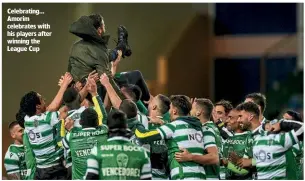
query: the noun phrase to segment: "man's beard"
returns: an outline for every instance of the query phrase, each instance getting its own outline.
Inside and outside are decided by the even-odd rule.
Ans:
[[[251,122],[247,122],[245,123],[240,123],[239,125],[242,131],[249,131],[251,127]]]

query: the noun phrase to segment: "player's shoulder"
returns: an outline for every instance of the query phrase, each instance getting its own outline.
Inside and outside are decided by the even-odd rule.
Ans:
[[[11,144],[8,148],[6,154],[5,153],[5,158],[12,158],[18,155],[16,154],[21,151],[20,150],[18,146],[14,144]],[[20,147],[23,147],[23,145],[20,145]]]
[[[128,149],[129,148],[125,148],[131,151],[136,151],[144,153],[145,151],[145,149],[143,147],[129,141],[124,144],[123,145],[123,146],[128,147],[130,148]]]

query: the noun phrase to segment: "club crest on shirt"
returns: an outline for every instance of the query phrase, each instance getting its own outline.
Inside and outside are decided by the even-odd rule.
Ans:
[[[39,121],[38,120],[34,120],[34,127],[38,127],[39,123]]]

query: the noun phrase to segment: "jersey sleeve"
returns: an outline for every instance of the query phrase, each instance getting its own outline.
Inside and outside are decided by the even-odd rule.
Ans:
[[[94,146],[91,151],[91,155],[88,157],[87,162],[87,167],[85,175],[85,178],[83,179],[90,180],[98,180],[99,176],[99,165],[97,155],[97,146]]]
[[[214,133],[211,128],[209,128],[205,126],[203,128],[203,135],[204,149],[208,149],[206,148],[211,147],[215,146],[216,148],[216,137]]]
[[[93,96],[92,98],[94,105],[96,113],[97,111],[99,123],[98,125],[102,125],[103,124],[107,125],[107,114],[103,103],[100,97],[101,96],[96,95],[98,96]]]
[[[20,168],[18,162],[19,164],[19,158],[17,154],[13,152],[10,151],[10,146],[7,152],[6,152],[4,160],[4,164],[7,174],[20,173]]]
[[[60,121],[59,118],[59,113],[57,112],[49,112],[49,110],[46,114],[46,120],[51,126],[55,126]]]
[[[142,124],[138,124],[135,131],[135,135],[140,142],[142,143],[146,143],[151,142],[156,140],[160,140],[162,139],[161,135],[158,130],[149,130],[145,129],[145,128]]]
[[[168,139],[172,138],[173,135],[175,131],[175,125],[172,123],[167,123],[167,124],[160,126],[162,127],[157,128],[157,130],[160,134],[162,139]]]
[[[144,156],[145,155],[143,166],[142,166],[140,179],[143,180],[151,180],[152,176],[151,170],[151,166],[150,159],[147,154],[145,150],[144,152]]]
[[[140,100],[136,102],[136,104],[138,108],[138,110],[142,113],[146,115],[148,115],[148,110],[147,109],[141,100]]]
[[[71,166],[72,166],[72,160],[71,151],[69,145],[70,133],[68,133],[62,140],[62,144],[64,148],[64,156],[66,163],[66,168],[67,168]]]
[[[280,134],[279,133],[280,138],[279,141],[280,139],[280,144],[286,149],[288,149],[292,147],[294,145],[298,143],[298,140],[294,130],[291,130],[291,131]]]

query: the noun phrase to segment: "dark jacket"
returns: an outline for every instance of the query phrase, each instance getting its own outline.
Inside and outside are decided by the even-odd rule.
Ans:
[[[78,20],[71,24],[69,32],[81,38],[83,38],[72,45],[70,54],[68,68],[68,72],[70,72],[73,77],[74,82],[79,81],[83,78],[88,76],[91,71],[95,70],[98,72],[99,76],[104,73],[105,73],[109,76],[109,80],[112,85],[122,100],[123,97],[118,88],[114,82],[112,77],[111,66],[109,59],[109,51],[107,47],[108,41],[110,37],[109,35],[105,35],[101,37],[97,34],[97,30],[95,28],[91,19],[87,16],[81,16]]]

